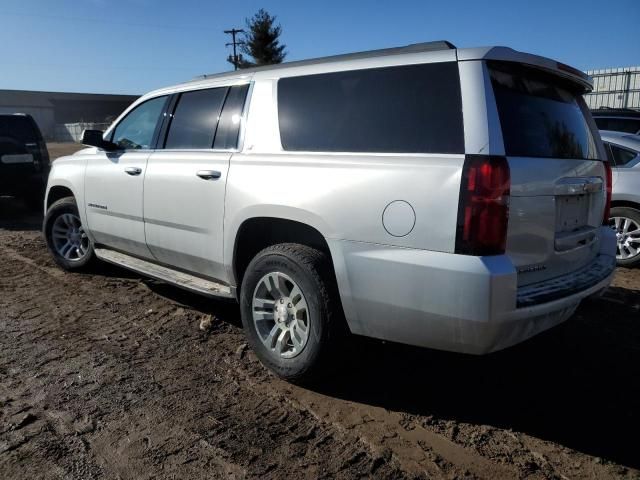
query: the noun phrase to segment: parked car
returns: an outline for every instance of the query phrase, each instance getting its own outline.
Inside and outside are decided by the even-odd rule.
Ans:
[[[0,195],[7,195],[22,198],[30,208],[43,209],[45,189],[50,168],[49,155],[41,133],[35,121],[29,114],[0,114]]]
[[[604,149],[581,95],[592,87],[586,74],[555,61],[501,47],[458,49],[443,41],[213,75],[150,93],[138,100],[105,132],[86,131],[82,142],[93,147],[56,161],[49,179],[44,233],[53,258],[63,268],[75,271],[95,257],[209,296],[238,299],[248,341],[264,364],[288,380],[309,380],[335,358],[334,349],[350,333],[414,345],[477,354],[506,348],[568,319],[582,299],[607,287],[615,269],[615,234],[608,226],[611,179]]]
[[[628,109],[620,108],[616,109],[612,108],[601,108],[592,110],[592,115],[599,129],[606,131],[615,131],[636,134],[640,134],[640,111],[632,109]]]
[[[640,264],[640,136],[618,132],[600,131],[608,158],[613,167],[613,186],[610,224],[616,232],[617,240],[617,252],[616,257],[619,265],[628,266],[636,266]]]

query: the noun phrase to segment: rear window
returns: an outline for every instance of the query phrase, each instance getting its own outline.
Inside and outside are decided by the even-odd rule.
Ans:
[[[17,140],[22,143],[34,143],[39,141],[39,137],[30,119],[26,117],[18,115],[11,115],[7,116],[0,116],[0,136],[9,137]]]
[[[501,124],[506,156],[584,159],[597,159],[598,155],[595,142],[585,115],[588,110],[578,88],[553,75],[517,65],[489,62],[490,74]]]
[[[464,153],[464,138],[459,75],[456,62],[439,63],[338,72],[280,79],[278,83],[278,113],[282,146],[286,151],[412,153]]]

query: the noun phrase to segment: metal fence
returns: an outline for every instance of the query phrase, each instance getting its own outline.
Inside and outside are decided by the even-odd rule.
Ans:
[[[86,129],[90,129],[105,130],[109,127],[110,123],[92,123],[81,122],[77,123],[57,124],[56,123],[54,131],[54,141],[59,142],[80,142],[82,136],[82,132]]]
[[[585,72],[593,78],[594,86],[594,90],[585,96],[586,104],[592,109],[596,109],[601,107],[616,108],[631,108],[640,109],[640,66],[635,67],[613,68],[606,69],[590,70]]]

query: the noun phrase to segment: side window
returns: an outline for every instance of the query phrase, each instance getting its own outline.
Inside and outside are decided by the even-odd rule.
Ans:
[[[115,128],[113,133],[112,142],[116,143],[120,148],[127,149],[149,149],[153,147],[154,134],[158,126],[168,97],[163,96],[154,98],[143,103],[127,114],[127,115]]]
[[[229,92],[222,111],[214,144],[214,149],[233,149],[237,148],[240,128],[240,122],[244,105],[248,90],[249,85],[242,85],[232,87]]]
[[[278,111],[281,140],[284,150],[295,151],[373,152],[400,153],[464,153],[464,138],[459,74],[456,62],[437,63],[348,71],[279,79],[278,85]]]
[[[224,88],[215,88],[185,92],[181,94],[171,120],[168,133],[164,147],[168,149],[212,149],[214,138],[223,103],[228,89]]]
[[[610,146],[615,166],[619,167],[624,166],[636,158],[638,154],[630,150],[618,147],[610,143]]]

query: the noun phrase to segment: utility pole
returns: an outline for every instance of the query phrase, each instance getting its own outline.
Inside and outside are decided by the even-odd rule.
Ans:
[[[224,31],[225,34],[232,34],[232,42],[226,44],[227,47],[232,45],[233,49],[233,55],[229,56],[229,60],[234,66],[234,70],[238,69],[239,62],[241,58],[237,53],[237,46],[245,43],[241,41],[236,41],[236,35],[240,33],[244,33],[244,30],[238,29],[233,28],[233,29]]]

